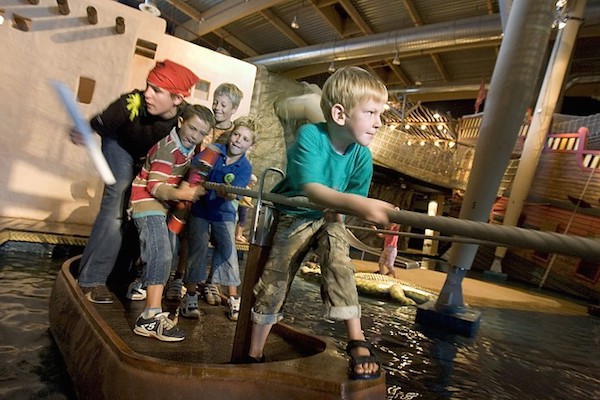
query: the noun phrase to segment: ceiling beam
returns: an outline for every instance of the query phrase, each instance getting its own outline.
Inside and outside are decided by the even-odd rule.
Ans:
[[[418,27],[424,25],[424,22],[417,10],[412,0],[403,0],[403,3],[414,25]],[[450,77],[445,66],[442,61],[440,57],[436,54],[431,54],[430,57],[436,68],[441,77],[447,82],[450,80]]]
[[[366,35],[373,34],[374,32],[358,11],[352,4],[349,0],[340,0],[339,2],[344,9],[356,25],[361,29],[362,33]]]
[[[212,32],[218,36],[229,44],[237,49],[241,52],[249,55],[250,56],[256,56],[260,54],[248,46],[236,37],[223,28],[220,28]]]
[[[423,21],[418,12],[412,0],[403,0],[403,4],[412,21],[415,26],[419,26],[423,25]]]
[[[394,75],[400,79],[401,83],[408,86],[408,85],[412,85],[413,83],[408,77],[402,68],[398,66],[393,64],[392,62],[388,62],[387,64]]]
[[[250,1],[240,0],[227,0],[203,12],[196,11],[190,15],[186,10],[190,11],[191,7],[181,0],[166,0],[175,7],[188,15],[191,19],[182,25],[189,30],[193,31],[196,35],[201,36],[210,33],[231,23],[279,4],[285,2],[285,0],[254,0]]]
[[[431,58],[437,69],[440,74],[446,83],[450,81],[450,77],[445,66],[442,61],[440,56],[437,54],[431,54]]]
[[[264,10],[259,13],[262,17],[274,26],[283,34],[289,39],[294,42],[298,46],[308,46],[308,43],[299,36],[290,26],[275,15],[272,11],[268,10]]]
[[[315,0],[309,0],[309,4],[312,6],[313,10],[321,16],[330,26],[337,34],[339,38],[343,38],[344,22],[339,14],[333,8],[330,4],[325,5],[321,5],[319,1]]]

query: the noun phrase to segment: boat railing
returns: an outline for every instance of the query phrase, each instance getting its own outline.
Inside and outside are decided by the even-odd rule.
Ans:
[[[566,152],[576,154],[579,165],[583,168],[589,169],[600,167],[600,150],[590,149],[587,148],[589,130],[586,128],[581,128],[575,133],[557,133],[548,135],[544,151],[549,152]]]

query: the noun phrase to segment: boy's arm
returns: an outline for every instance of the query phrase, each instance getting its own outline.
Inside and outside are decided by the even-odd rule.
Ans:
[[[95,133],[102,137],[112,134],[117,136],[122,131],[124,126],[126,126],[128,119],[125,108],[125,100],[124,96],[121,96],[108,105],[103,111],[91,118],[89,122],[92,129]],[[69,132],[69,135],[72,142],[77,145],[84,145],[85,143],[82,133],[75,127],[72,127]]]
[[[180,185],[175,189],[174,194],[176,200],[190,201],[193,202],[197,201],[200,197],[206,194],[206,189],[201,185],[193,187],[186,181],[181,181]]]
[[[159,141],[148,153],[148,157],[146,162],[148,170],[147,187],[148,192],[155,198],[162,201],[175,200],[195,201],[207,192],[202,186],[192,187],[186,183],[180,182],[179,186],[175,187],[169,184],[169,179],[173,179],[173,165],[175,161],[173,155],[166,146],[161,146]]]
[[[389,221],[387,210],[394,210],[394,205],[383,201],[362,196],[356,194],[340,192],[319,183],[306,183],[302,188],[311,202],[332,209],[344,211],[370,222],[378,224],[387,224]]]

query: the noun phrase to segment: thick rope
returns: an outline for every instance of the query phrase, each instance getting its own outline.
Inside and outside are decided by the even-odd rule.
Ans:
[[[485,222],[459,219],[454,217],[432,216],[426,214],[404,210],[395,210],[389,209],[388,214],[390,221],[403,225],[441,232],[447,235],[454,235],[501,244],[506,247],[527,248],[549,253],[558,253],[582,258],[593,261],[600,262],[600,240],[570,235],[532,230],[510,226],[491,224]],[[324,210],[324,207],[312,203],[305,197],[290,197],[268,192],[262,192],[262,198],[271,202],[296,207]],[[207,182],[203,185],[208,189],[216,190],[221,185],[229,193],[257,198],[259,192],[252,190],[221,184]],[[338,210],[342,213],[353,215],[346,210]]]

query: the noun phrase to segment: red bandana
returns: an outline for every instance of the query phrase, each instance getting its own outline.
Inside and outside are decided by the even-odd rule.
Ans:
[[[169,60],[165,60],[161,62],[157,62],[155,67],[148,75],[147,81],[154,85],[166,90],[171,93],[175,94],[179,94],[185,97],[189,96],[191,92],[191,89],[199,79],[192,71],[181,65]]]

